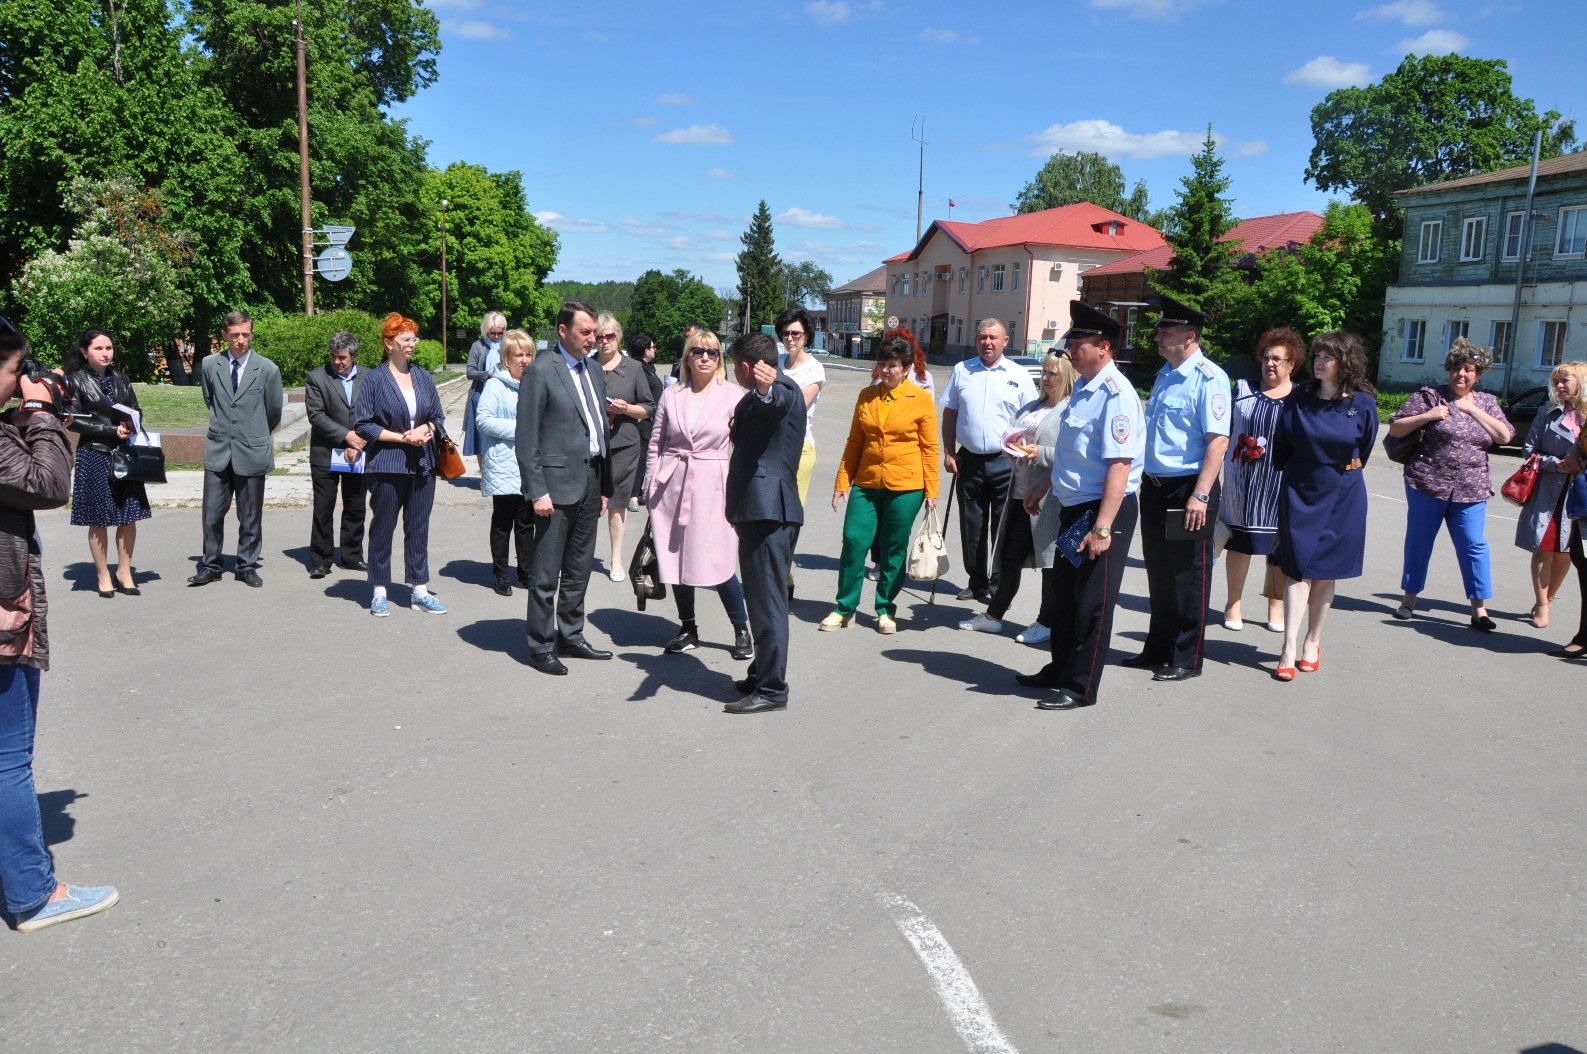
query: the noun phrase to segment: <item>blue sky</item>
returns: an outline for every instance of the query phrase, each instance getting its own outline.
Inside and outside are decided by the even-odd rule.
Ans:
[[[1377,80],[1411,51],[1507,59],[1516,92],[1577,120],[1587,138],[1587,81],[1582,0],[1362,0],[1056,0],[973,5],[899,0],[747,0],[676,5],[613,0],[567,4],[497,0],[428,0],[443,23],[439,81],[397,111],[430,146],[432,164],[465,160],[522,172],[531,210],[561,235],[555,279],[633,279],[648,268],[685,268],[717,287],[734,286],[737,242],[759,198],[772,209],[778,250],[788,260],[812,259],[846,283],[914,242],[918,155],[911,124],[925,118],[925,224],[942,217],[974,221],[1001,215],[1052,149],[1100,151],[1148,186],[1154,206],[1169,205],[1211,121],[1239,216],[1322,208],[1328,199],[1302,179],[1311,145],[1309,110],[1333,88]]]

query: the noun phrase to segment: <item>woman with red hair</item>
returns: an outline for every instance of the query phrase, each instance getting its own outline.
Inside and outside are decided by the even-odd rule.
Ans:
[[[912,362],[907,369],[907,378],[917,386],[934,396],[934,381],[929,371],[926,354],[911,330],[903,327],[888,330],[884,333],[883,342],[894,337],[903,340],[910,346],[913,356]],[[879,381],[879,367],[873,367],[872,380]]]
[[[354,430],[366,441],[364,470],[370,509],[368,577],[373,589],[370,613],[376,617],[388,617],[393,536],[400,511],[405,537],[405,583],[411,587],[411,607],[430,614],[446,614],[446,609],[428,590],[428,526],[434,499],[435,447],[433,441],[445,422],[437,387],[426,369],[413,369],[411,360],[418,341],[416,322],[394,312],[384,318],[381,333],[384,349],[382,361],[359,390],[354,407]]]

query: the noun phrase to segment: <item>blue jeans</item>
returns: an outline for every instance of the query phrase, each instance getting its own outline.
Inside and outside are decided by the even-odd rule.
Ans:
[[[740,579],[735,575],[716,587],[726,613],[735,627],[748,623],[746,602]],[[695,587],[686,585],[676,585],[672,587],[681,622],[696,622]]]
[[[41,906],[57,888],[52,866],[44,841],[40,811],[32,771],[40,672],[34,667],[9,664],[0,666],[0,884],[4,890],[7,910],[15,916]]]
[[[1407,485],[1405,489],[1408,508],[1403,557],[1402,591],[1419,595],[1425,585],[1432,549],[1441,526],[1447,525],[1454,548],[1468,600],[1484,601],[1492,596],[1490,552],[1485,536],[1486,501],[1466,503],[1455,502],[1430,496]]]

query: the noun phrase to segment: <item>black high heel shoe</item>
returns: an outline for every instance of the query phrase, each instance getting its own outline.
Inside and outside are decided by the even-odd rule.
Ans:
[[[141,589],[135,585],[131,586],[124,586],[118,581],[114,583],[114,592],[129,596],[141,596]],[[107,596],[107,593],[101,592],[100,596]]]

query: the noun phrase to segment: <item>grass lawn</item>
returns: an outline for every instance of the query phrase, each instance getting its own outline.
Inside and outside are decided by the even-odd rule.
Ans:
[[[145,427],[152,431],[158,431],[163,428],[194,428],[204,425],[208,419],[200,388],[196,386],[157,385],[138,383],[133,386],[145,420]]]

